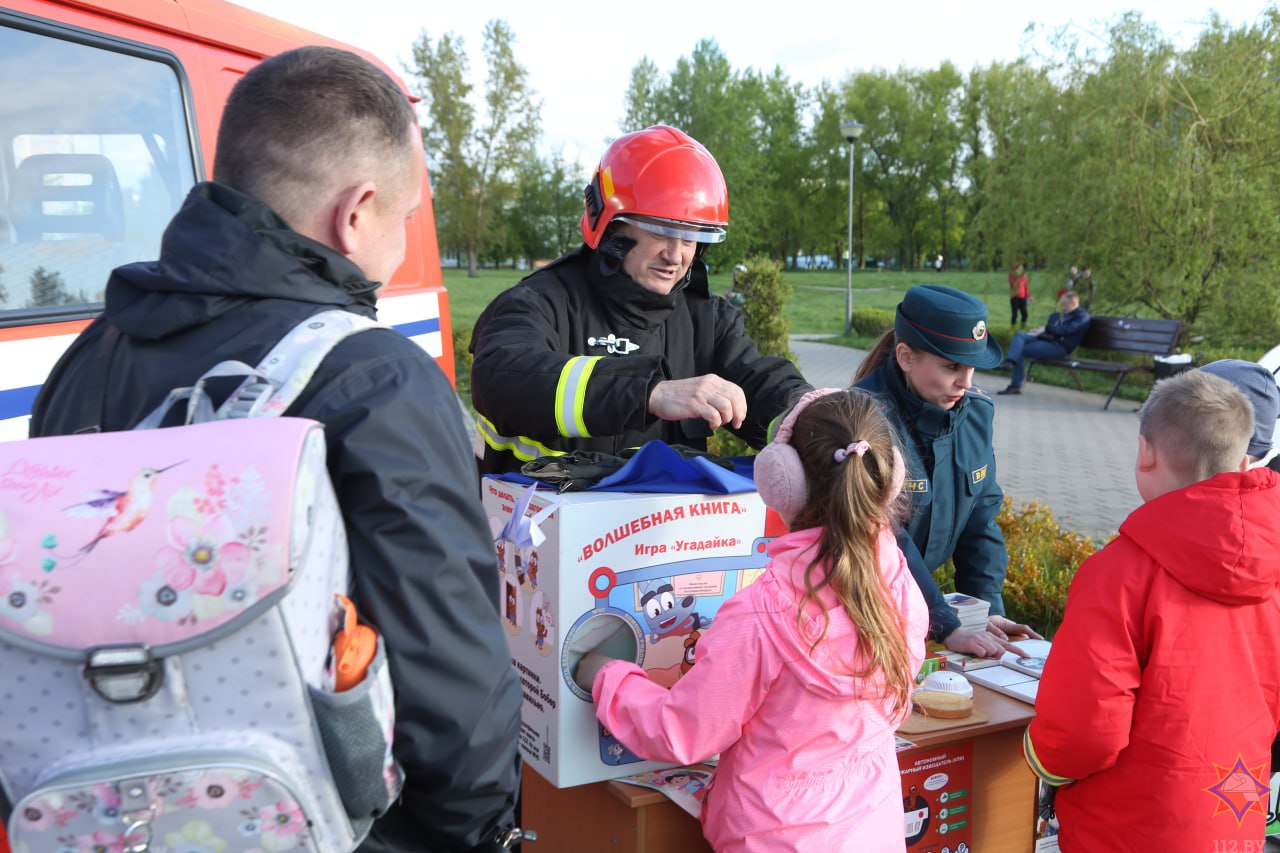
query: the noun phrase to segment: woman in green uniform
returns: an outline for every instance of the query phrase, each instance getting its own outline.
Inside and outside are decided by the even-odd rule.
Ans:
[[[1004,496],[997,482],[992,442],[994,406],[990,397],[972,384],[974,368],[992,368],[1004,359],[1000,346],[987,332],[985,305],[973,296],[945,286],[923,285],[910,288],[897,308],[894,328],[881,339],[860,366],[853,383],[880,396],[903,441],[909,471],[905,486],[913,498],[913,516],[897,538],[930,608],[930,636],[954,650],[990,657],[1016,648],[1010,645],[1010,636],[1040,636],[1030,628],[1005,618],[1002,593],[1008,558],[1004,537],[996,521]],[[931,573],[949,558],[954,560],[957,591],[991,603],[987,632],[973,632],[960,628],[958,618],[942,597]]]

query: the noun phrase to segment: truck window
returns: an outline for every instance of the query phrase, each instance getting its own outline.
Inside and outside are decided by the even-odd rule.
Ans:
[[[67,306],[82,306],[86,317],[96,311],[111,269],[124,263],[157,257],[161,233],[195,180],[194,152],[179,72],[157,52],[154,56],[114,41],[74,41],[68,33],[19,28],[0,18],[0,72],[7,94],[0,101],[0,325],[46,322],[52,315],[67,316]]]

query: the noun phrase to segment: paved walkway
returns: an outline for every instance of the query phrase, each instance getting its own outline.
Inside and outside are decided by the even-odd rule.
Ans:
[[[1016,503],[1039,501],[1047,506],[1060,526],[1095,538],[1096,544],[1102,545],[1140,500],[1133,476],[1138,424],[1133,401],[1114,400],[1109,410],[1103,411],[1104,395],[1028,382],[1019,396],[996,397],[995,444],[999,484]],[[790,344],[803,375],[815,386],[847,386],[866,352],[794,336]],[[977,373],[974,384],[992,394],[1008,384],[1008,374]]]

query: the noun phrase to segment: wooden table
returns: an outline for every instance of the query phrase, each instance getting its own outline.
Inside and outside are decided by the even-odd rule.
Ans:
[[[700,823],[656,790],[617,782],[602,782],[558,790],[526,765],[522,785],[523,799],[521,825],[538,833],[538,841],[522,844],[523,853],[663,853],[700,853],[712,850],[703,837]]]
[[[1033,848],[1037,782],[1022,755],[1022,735],[1034,714],[1033,706],[973,684],[975,709],[982,712],[989,718],[985,723],[924,734],[902,735],[921,749],[970,740],[974,742],[973,765],[973,798],[972,849],[981,853],[1026,853]],[[902,752],[903,757],[911,755],[914,750]]]
[[[522,784],[522,825],[538,832],[538,841],[523,844],[526,853],[700,853],[712,850],[702,836],[700,823],[657,791],[614,781],[557,789],[526,765]],[[973,740],[972,848],[983,853],[1026,853],[1033,845],[1036,781],[1022,758],[1021,735],[1034,714],[1032,706],[975,685],[974,707],[988,717],[985,723],[906,737],[920,749]]]

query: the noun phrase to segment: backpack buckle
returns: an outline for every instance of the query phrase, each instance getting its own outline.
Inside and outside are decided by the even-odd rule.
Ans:
[[[149,646],[104,646],[90,650],[84,673],[97,695],[110,702],[120,704],[139,702],[151,698],[158,690],[163,681],[163,663],[153,657]]]
[[[247,418],[257,416],[259,411],[277,390],[278,386],[265,379],[251,379],[238,388],[219,410],[217,415],[221,418]]]
[[[150,781],[146,776],[140,778],[123,780],[115,788],[121,800],[119,808],[120,816],[126,827],[122,839],[124,853],[146,853],[150,848],[154,833],[153,823],[158,813],[158,805],[153,797]]]

